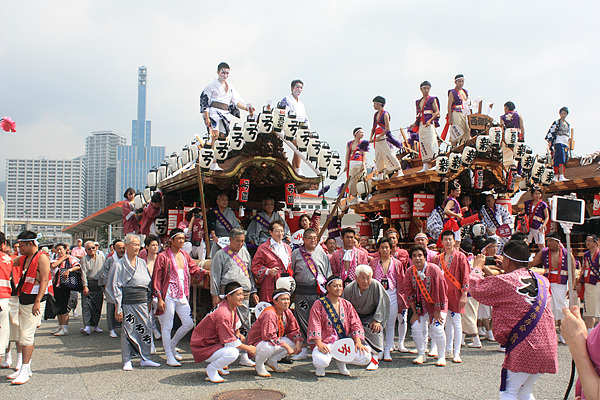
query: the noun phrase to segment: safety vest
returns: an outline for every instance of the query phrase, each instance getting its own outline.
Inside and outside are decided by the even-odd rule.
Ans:
[[[8,255],[0,251],[0,298],[10,298],[12,290],[10,280],[12,268],[12,260],[9,255]]]
[[[33,258],[25,275],[20,278],[25,280],[17,294],[20,295],[21,293],[28,294],[35,294],[33,292],[35,287],[38,287],[39,291],[39,283],[36,283],[36,279],[38,271],[38,262],[40,255],[41,257],[42,252],[38,252]],[[45,292],[53,294],[53,287],[51,283],[51,275],[49,271],[49,281],[48,285]],[[21,256],[19,259],[19,263],[24,269],[24,264],[27,256]]]

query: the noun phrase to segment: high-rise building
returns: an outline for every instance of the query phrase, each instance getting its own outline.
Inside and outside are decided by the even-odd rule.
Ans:
[[[159,166],[164,159],[165,155],[165,147],[151,145],[151,121],[146,120],[146,83],[147,69],[144,65],[138,68],[138,95],[137,120],[132,120],[132,141],[130,146],[124,145],[119,146],[117,152],[117,177],[116,192],[117,196],[122,196],[126,189],[131,187],[138,191],[142,191],[146,185],[146,177],[150,169],[154,166]]]
[[[126,145],[126,138],[118,133],[111,131],[99,131],[94,133],[86,138],[86,154],[85,152],[86,175],[85,216],[90,215],[121,199],[122,195],[116,196],[117,166],[117,148],[122,145]]]
[[[83,218],[84,214],[84,204],[85,170],[83,157],[79,157],[72,160],[49,160],[45,158],[31,159],[8,159],[6,170],[6,208],[5,231],[17,234],[24,229],[31,229],[42,234],[49,239],[62,238],[69,235],[61,234],[61,229]]]

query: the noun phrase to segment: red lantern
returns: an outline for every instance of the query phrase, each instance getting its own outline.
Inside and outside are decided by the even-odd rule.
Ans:
[[[476,168],[474,172],[474,188],[477,189],[483,189],[484,177],[484,172],[482,168]]]
[[[168,212],[168,231],[175,229],[184,218],[184,210],[170,209]]]
[[[510,215],[511,214],[512,216],[512,204],[511,199],[498,199],[494,202],[497,204],[507,209]]]
[[[415,193],[413,203],[413,217],[428,217],[431,213],[435,205],[435,195],[429,194]]]
[[[357,223],[359,230],[359,235],[362,236],[368,236],[370,239],[372,236],[372,229],[371,225],[369,221],[360,221]]]
[[[596,195],[594,196],[593,209],[593,215],[595,216],[599,216],[600,214],[600,195]]]
[[[238,201],[241,202],[247,202],[249,197],[249,192],[250,180],[248,179],[240,179],[239,187],[238,192]]]
[[[508,172],[507,175],[507,184],[506,182],[508,192],[512,192],[515,190],[517,171],[516,169],[513,165]]]
[[[290,206],[294,204],[294,199],[295,187],[294,183],[288,183],[286,184],[285,185],[285,197],[286,205]]]
[[[411,210],[410,201],[408,197],[398,197],[390,199],[390,211],[392,219],[409,219],[412,217]]]

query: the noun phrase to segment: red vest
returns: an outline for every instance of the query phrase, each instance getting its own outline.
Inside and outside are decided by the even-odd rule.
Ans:
[[[33,258],[27,271],[25,275],[20,278],[25,280],[20,290],[17,294],[19,295],[22,293],[29,294],[33,294],[33,290],[36,285],[36,281],[36,277],[38,272],[38,262],[39,258],[42,254],[42,252],[38,252]],[[51,274],[50,271],[48,275],[49,281],[48,285],[45,293],[49,293],[53,295],[53,287],[51,283]],[[21,256],[19,259],[19,265],[24,269],[24,263],[26,259],[26,256]],[[38,282],[37,286],[39,286]]]
[[[10,298],[12,290],[10,280],[12,268],[12,259],[6,254],[0,251],[0,298]]]

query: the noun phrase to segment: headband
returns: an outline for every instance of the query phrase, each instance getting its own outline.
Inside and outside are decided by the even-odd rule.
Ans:
[[[548,239],[558,241],[560,243],[561,243],[560,239],[552,237],[546,236],[545,239],[548,240]]]
[[[289,292],[287,291],[283,291],[278,293],[273,296],[273,300],[274,300],[281,296],[281,295],[285,295],[286,294],[291,296]]]
[[[229,295],[230,295],[234,293],[238,290],[244,288],[241,286],[239,287],[238,287],[225,294],[218,296],[222,299],[224,299]]]
[[[176,236],[180,234],[183,234],[185,237],[185,232],[181,231],[179,232],[177,232],[170,236],[170,239],[172,239]]]
[[[18,242],[33,242],[37,247],[39,244],[37,240],[38,239],[17,239]]]
[[[334,277],[329,280],[327,280],[326,285],[327,286],[331,283],[337,280],[339,280],[343,282],[341,278],[336,276],[337,277]]]
[[[428,237],[425,233],[421,232],[415,235],[415,240],[418,237],[423,237],[427,239],[428,239]]]
[[[503,251],[503,256],[508,258],[513,261],[521,263],[527,263],[530,261],[528,260],[519,260],[512,257],[508,255],[504,252]]]

